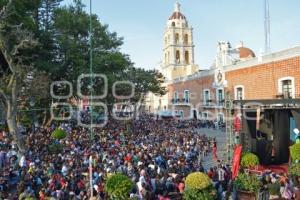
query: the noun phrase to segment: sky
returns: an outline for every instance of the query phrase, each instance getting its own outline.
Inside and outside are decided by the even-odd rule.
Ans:
[[[189,23],[194,29],[195,59],[195,63],[199,65],[201,69],[207,69],[212,65],[216,52],[216,46],[218,41],[229,41],[234,48],[239,41],[243,41],[245,46],[251,49],[257,54],[264,48],[264,0],[178,0],[181,5],[181,11],[186,16]],[[119,36],[124,37],[124,44],[120,50],[129,55],[136,67],[142,67],[148,69],[152,69],[158,66],[162,59],[163,35],[167,21],[173,12],[175,0],[92,0],[93,4],[92,11],[97,14],[101,22],[109,25],[110,32],[117,32]],[[300,46],[300,27],[299,23],[300,19],[300,0],[269,0],[270,7],[271,29],[271,50],[273,52],[297,46]],[[83,3],[89,8],[89,0],[82,0]],[[73,0],[65,0],[63,4],[69,4]]]

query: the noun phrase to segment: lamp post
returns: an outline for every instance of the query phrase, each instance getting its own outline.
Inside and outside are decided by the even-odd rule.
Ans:
[[[35,105],[35,99],[32,97],[31,96],[29,103],[29,104],[31,108],[32,122],[32,128],[34,134],[35,132],[35,114],[33,109]]]

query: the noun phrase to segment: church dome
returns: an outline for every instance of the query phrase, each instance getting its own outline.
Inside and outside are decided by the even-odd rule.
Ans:
[[[254,52],[250,49],[246,47],[242,47],[244,46],[238,48],[240,57],[240,58],[244,59],[242,58],[251,58],[256,57]]]
[[[176,2],[174,7],[174,11],[173,13],[169,19],[170,20],[186,20],[186,18],[181,12],[181,5],[177,2]]]
[[[184,19],[185,21],[186,17],[180,12],[174,12],[170,18],[169,19],[169,20],[180,19]]]

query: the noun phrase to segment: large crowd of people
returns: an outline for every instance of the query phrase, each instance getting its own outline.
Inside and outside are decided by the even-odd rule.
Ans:
[[[145,116],[128,124],[121,121],[110,120],[104,128],[94,129],[92,138],[89,130],[84,128],[65,123],[44,128],[38,128],[33,132],[27,131],[25,138],[25,142],[28,149],[22,157],[18,156],[17,146],[9,133],[2,131],[0,142],[1,147],[0,156],[0,198],[17,199],[25,199],[29,197],[43,200],[48,199],[89,199],[89,156],[93,157],[93,194],[99,199],[107,199],[107,194],[104,187],[106,178],[109,174],[120,172],[131,178],[136,183],[130,195],[133,199],[182,199],[182,193],[184,189],[184,179],[190,172],[205,171],[202,162],[203,157],[208,155],[215,143],[215,138],[208,137],[195,131],[191,127],[185,128],[178,128],[178,122],[174,120],[156,120],[148,116]],[[225,188],[229,170],[220,164],[219,168],[213,168],[208,170],[212,179],[219,181]],[[57,128],[64,128],[68,133],[67,138],[60,140],[54,140],[51,136],[52,131]],[[54,153],[48,152],[51,143],[60,143],[63,147],[62,152]]]
[[[34,131],[28,130],[24,132],[24,139],[28,149],[24,155],[20,155],[13,137],[7,132],[0,130],[0,199],[19,200],[33,199],[48,200],[80,200],[91,199],[89,166],[92,165],[92,184],[94,199],[109,199],[105,186],[106,181],[109,176],[116,173],[121,173],[126,175],[135,183],[133,188],[128,195],[130,199],[145,200],[170,200],[183,199],[183,192],[185,188],[185,179],[190,172],[205,172],[211,180],[217,192],[217,200],[236,199],[236,192],[232,183],[230,166],[223,164],[216,156],[216,139],[200,133],[199,128],[203,128],[204,121],[180,121],[172,119],[155,119],[149,116],[145,116],[130,122],[111,120],[102,128],[95,128],[91,134],[89,129],[77,126],[74,122],[69,122],[53,124],[48,127],[39,127]],[[279,185],[280,196],[286,199],[300,199],[300,190],[294,187],[300,181],[290,179],[287,174],[278,174],[269,171],[261,176],[261,187],[259,191],[259,199],[269,199],[272,184]],[[52,139],[51,133],[56,129],[63,129],[68,133],[66,138],[59,140]],[[216,165],[205,168],[202,161],[208,157],[215,160]],[[50,151],[51,143],[64,147],[57,152]],[[90,163],[89,157],[92,157],[92,163]]]

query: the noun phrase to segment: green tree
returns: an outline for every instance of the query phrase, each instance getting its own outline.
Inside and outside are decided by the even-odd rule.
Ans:
[[[139,112],[139,108],[141,108],[144,103],[145,97],[147,93],[151,92],[155,94],[160,96],[165,95],[167,91],[163,84],[165,82],[165,78],[161,73],[156,70],[148,70],[141,68],[129,67],[128,69],[124,71],[124,73],[122,77],[124,81],[129,81],[134,87],[134,94],[130,101],[134,106],[135,109],[134,112]],[[131,86],[127,85],[121,85],[121,87],[117,87],[116,89],[116,93],[120,95],[127,96],[130,94],[131,90]],[[121,77],[120,78],[122,81]]]
[[[1,78],[0,91],[0,96],[1,100],[5,106],[7,124],[12,135],[18,146],[20,153],[25,152],[25,146],[21,135],[17,127],[17,114],[18,102],[21,101],[21,93],[24,92],[24,87],[28,82],[32,76],[33,67],[32,64],[34,57],[32,51],[37,44],[37,42],[34,38],[33,31],[36,31],[33,18],[33,14],[37,7],[38,1],[34,0],[23,1],[1,0],[0,3],[0,49],[4,59],[7,64],[8,68],[3,74]]]

